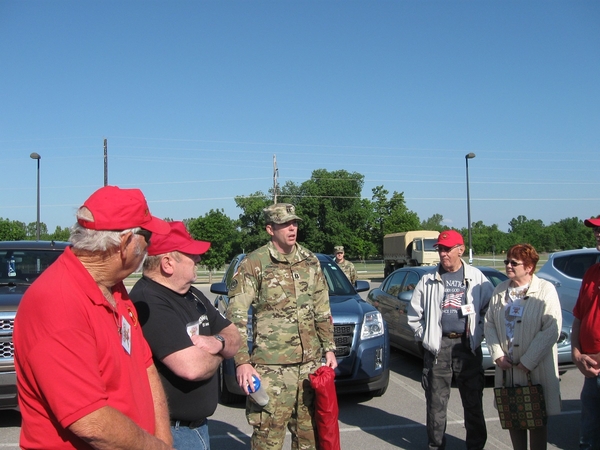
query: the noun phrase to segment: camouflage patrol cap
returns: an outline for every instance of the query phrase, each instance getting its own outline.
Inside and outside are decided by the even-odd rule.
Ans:
[[[335,246],[334,249],[334,253],[344,253],[344,247],[342,246]]]
[[[272,223],[279,224],[285,223],[289,221],[296,220],[303,220],[295,214],[295,209],[294,205],[287,203],[278,203],[263,209],[263,214],[266,224]]]

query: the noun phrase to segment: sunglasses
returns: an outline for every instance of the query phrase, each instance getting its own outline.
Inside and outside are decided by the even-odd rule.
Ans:
[[[442,245],[438,245],[437,248],[437,252],[440,253],[449,253],[454,249],[459,247],[461,245],[456,245],[451,247],[447,247]]]
[[[202,302],[194,292],[190,290],[186,295],[185,298],[190,301],[195,302],[195,305],[196,309],[200,315],[204,315],[208,312],[207,311],[203,303]],[[191,294],[192,298],[191,298],[187,295]]]
[[[503,261],[505,265],[510,265],[511,267],[515,267],[523,264],[522,262],[518,262],[514,260],[505,260]]]
[[[600,233],[600,226],[595,226],[597,227],[593,227],[593,232],[596,233]]]
[[[139,228],[141,229],[137,231],[134,234],[143,236],[144,240],[145,240],[147,245],[150,245],[150,239],[152,234],[153,233],[149,231],[144,229]]]

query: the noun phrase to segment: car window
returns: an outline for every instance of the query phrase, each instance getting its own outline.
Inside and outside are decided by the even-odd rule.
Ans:
[[[437,251],[437,249],[435,246],[437,243],[437,239],[424,239],[425,247],[425,251]]]
[[[492,284],[495,287],[508,278],[505,274],[501,273],[502,272],[492,271],[482,270],[482,272],[488,279]]]
[[[573,278],[581,279],[589,267],[597,262],[598,255],[593,253],[584,253],[580,254],[570,255],[554,258],[553,263],[554,267],[561,272],[566,275]]]
[[[27,250],[16,250],[10,249],[0,251],[0,277],[20,281],[31,282],[36,278],[47,268],[61,255],[62,251],[37,249]]]
[[[406,276],[406,272],[402,271],[393,272],[386,287],[384,288],[385,292],[392,296],[397,297],[400,292],[402,288],[402,282]]]
[[[415,289],[416,285],[419,281],[420,278],[418,274],[414,272],[410,271],[405,278],[402,285],[402,291],[404,292],[408,291],[412,291]]]
[[[320,261],[322,270],[328,285],[329,291],[329,295],[350,295],[354,293],[354,289],[346,276],[340,268],[334,263],[326,261]]]
[[[239,264],[243,258],[243,256],[241,257],[237,257],[233,259],[228,268],[225,274],[224,279],[225,282],[227,287],[229,288],[232,279]]]

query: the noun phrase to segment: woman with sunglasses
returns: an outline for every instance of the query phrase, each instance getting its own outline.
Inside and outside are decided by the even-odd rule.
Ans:
[[[557,358],[557,342],[562,324],[561,306],[555,287],[550,283],[539,278],[534,274],[539,257],[535,249],[530,244],[518,244],[509,249],[505,263],[508,280],[498,285],[495,289],[485,317],[485,338],[496,367],[495,376],[495,387],[502,386],[503,371],[507,371],[506,386],[527,385],[527,373],[530,373],[533,384],[543,385],[547,415],[555,415],[560,413],[560,393]],[[526,450],[529,430],[530,449],[535,450],[547,448],[547,426],[528,430],[509,430],[513,448]]]

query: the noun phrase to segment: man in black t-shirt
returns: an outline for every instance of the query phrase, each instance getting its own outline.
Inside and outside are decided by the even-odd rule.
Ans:
[[[192,239],[182,222],[170,222],[171,230],[168,235],[161,236],[153,235],[148,250],[148,256],[144,262],[143,276],[131,290],[130,295],[136,307],[144,335],[150,346],[168,401],[174,445],[177,450],[194,449],[210,449],[207,418],[213,414],[218,402],[218,381],[216,372],[223,359],[233,357],[241,345],[241,337],[234,325],[219,313],[201,291],[191,285],[196,279],[196,266],[205,252],[209,249],[210,243]]]

